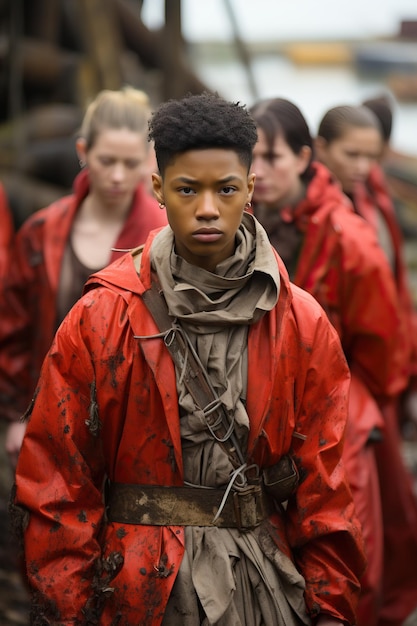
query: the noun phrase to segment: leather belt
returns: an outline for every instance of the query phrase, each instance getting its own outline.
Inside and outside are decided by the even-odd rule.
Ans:
[[[169,525],[190,526],[213,526],[231,528],[238,528],[243,531],[251,530],[260,524],[266,516],[265,500],[260,485],[249,485],[242,490],[230,492],[218,518],[213,522],[225,493],[224,489],[210,489],[198,487],[174,486],[160,486],[117,483],[110,483],[107,492],[106,504],[108,521],[130,524],[165,526]]]

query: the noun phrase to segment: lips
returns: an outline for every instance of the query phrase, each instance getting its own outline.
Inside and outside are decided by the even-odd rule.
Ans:
[[[221,238],[223,234],[222,231],[215,228],[202,228],[193,232],[192,237],[196,239],[201,242],[214,242]]]

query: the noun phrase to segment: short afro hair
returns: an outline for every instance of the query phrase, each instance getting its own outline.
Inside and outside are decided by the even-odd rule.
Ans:
[[[238,155],[240,160],[249,170],[252,162],[252,152],[257,140],[257,132],[255,123],[245,106],[238,103],[232,103],[215,94],[205,92],[199,95],[189,95],[179,100],[170,100],[160,105],[153,114],[149,123],[149,139],[154,142],[156,157],[160,173],[164,175],[166,167],[174,160],[176,155],[192,150],[215,148],[228,149],[234,150]]]

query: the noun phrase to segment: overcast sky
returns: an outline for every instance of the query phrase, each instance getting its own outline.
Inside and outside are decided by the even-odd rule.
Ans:
[[[337,39],[395,35],[398,31],[401,19],[410,19],[417,20],[417,0],[350,0],[346,1],[328,0],[231,0],[238,20],[241,35],[248,40],[270,39],[325,38]],[[182,0],[183,31],[186,38],[190,41],[209,39],[227,40],[231,35],[231,26],[223,0]],[[144,18],[150,27],[161,25],[164,4],[163,0],[144,0]]]

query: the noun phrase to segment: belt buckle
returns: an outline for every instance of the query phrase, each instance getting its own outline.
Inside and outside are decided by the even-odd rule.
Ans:
[[[265,513],[261,485],[249,485],[237,491],[233,492],[233,501],[235,518],[238,529],[242,532],[247,532],[260,525],[260,524],[265,518]]]

